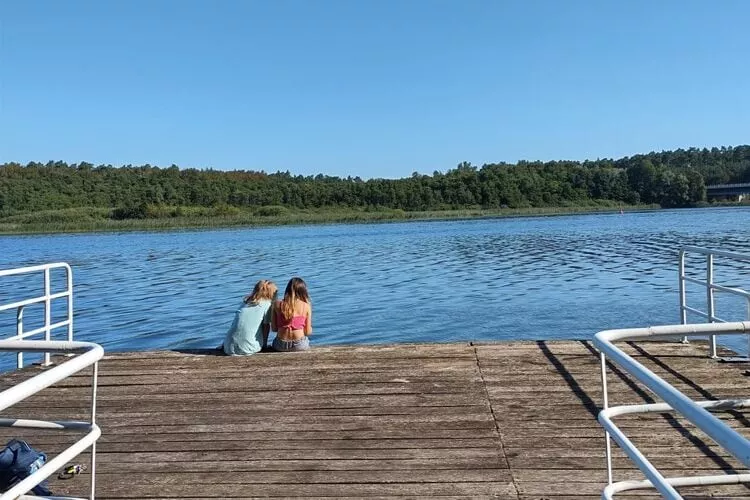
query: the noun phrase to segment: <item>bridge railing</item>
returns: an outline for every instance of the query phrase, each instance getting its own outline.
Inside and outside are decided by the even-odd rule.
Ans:
[[[599,413],[598,420],[605,430],[608,485],[604,488],[602,499],[611,499],[615,493],[638,489],[654,488],[666,498],[674,500],[683,498],[674,487],[687,486],[750,483],[750,474],[722,474],[701,476],[684,476],[668,478],[661,474],[612,420],[615,417],[627,414],[650,412],[677,412],[695,425],[729,453],[742,462],[746,467],[750,467],[750,441],[709,412],[737,408],[750,407],[750,399],[694,402],[613,344],[618,341],[651,340],[671,340],[690,335],[741,335],[750,333],[750,321],[747,322],[690,324],[603,331],[596,334],[594,344],[600,353],[603,400],[603,410]],[[658,403],[609,407],[607,384],[607,361],[614,363],[641,383],[664,402]],[[613,439],[643,473],[647,479],[642,481],[613,481],[611,442]]]
[[[6,270],[0,270],[0,277],[44,273],[44,294],[4,304],[0,300],[0,311],[17,310],[17,321],[15,335],[0,341],[0,352],[18,352],[18,363],[21,368],[23,360],[22,352],[44,353],[45,364],[49,365],[51,353],[70,355],[57,365],[47,369],[5,390],[0,393],[0,412],[4,415],[0,420],[1,427],[55,430],[72,430],[84,433],[76,442],[52,458],[28,477],[16,484],[10,489],[0,494],[0,500],[36,498],[60,498],[73,499],[73,497],[38,497],[26,494],[32,489],[91,446],[90,477],[90,500],[95,499],[96,467],[96,441],[102,433],[96,422],[96,406],[98,363],[104,353],[102,347],[94,343],[73,341],[72,272],[67,264],[60,263]],[[88,367],[92,367],[91,380],[90,422],[69,420],[55,421],[41,419],[16,419],[8,416],[8,408]],[[27,305],[45,303],[45,322],[43,327],[27,331],[23,330],[23,310]],[[50,269],[64,268],[66,272],[66,290],[52,294],[50,284]],[[56,323],[51,321],[51,302],[56,299],[67,299],[67,319]],[[51,331],[56,328],[67,328],[68,341],[50,341]],[[45,340],[26,340],[32,335],[45,334]]]
[[[709,185],[705,187],[708,189],[715,189],[738,188],[746,188],[750,189],[750,183],[733,183],[729,184],[721,184]]]
[[[742,289],[721,284],[716,282],[714,269],[715,259],[719,257],[729,261],[750,263],[750,255],[706,249],[701,247],[685,246],[679,252],[679,286],[680,320],[681,324],[688,324],[688,312],[697,315],[705,319],[709,323],[723,323],[728,322],[716,315],[716,292],[740,297],[745,301],[747,309],[746,319],[750,321],[750,293]],[[687,254],[696,254],[705,256],[705,277],[688,276],[686,272],[686,258]],[[705,288],[705,309],[701,309],[687,305],[687,283],[693,283]],[[716,334],[709,334],[710,351],[709,355],[713,358],[717,358]],[[748,357],[740,359],[747,362]],[[750,345],[747,352],[750,357]]]

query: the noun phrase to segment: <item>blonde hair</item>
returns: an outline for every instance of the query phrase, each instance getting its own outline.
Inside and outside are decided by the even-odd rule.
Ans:
[[[300,277],[293,277],[288,283],[285,291],[283,300],[279,302],[279,309],[282,315],[285,319],[289,320],[293,317],[295,301],[300,300],[309,304],[310,300],[306,285],[306,283]]]
[[[276,285],[271,280],[260,280],[255,285],[252,293],[244,298],[245,303],[250,304],[256,304],[262,300],[273,300],[278,290]]]

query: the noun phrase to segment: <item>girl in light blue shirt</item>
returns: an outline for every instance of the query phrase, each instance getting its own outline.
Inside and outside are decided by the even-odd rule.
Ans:
[[[272,313],[272,308],[277,292],[277,286],[270,280],[261,280],[256,284],[252,293],[245,298],[242,304],[236,312],[232,325],[226,335],[223,345],[224,353],[228,355],[248,355],[256,353],[266,347],[270,328]]]

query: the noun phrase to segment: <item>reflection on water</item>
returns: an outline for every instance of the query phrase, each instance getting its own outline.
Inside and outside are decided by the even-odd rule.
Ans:
[[[314,342],[320,344],[525,339],[562,339],[589,338],[600,329],[678,323],[677,252],[680,245],[696,245],[750,253],[750,209],[731,208],[619,214],[388,224],[348,225],[144,233],[0,237],[0,269],[61,260],[73,265],[75,276],[76,338],[101,342],[109,350],[206,347],[218,345],[230,323],[235,306],[259,278],[274,279],[282,289],[290,276],[301,275],[308,282],[314,306]],[[737,286],[750,290],[750,268],[718,262],[717,275]],[[0,280],[0,301],[20,294],[29,283]],[[731,319],[745,319],[745,304],[728,304],[722,312]],[[15,314],[0,313],[3,337],[14,332]],[[705,292],[690,289],[689,297],[699,307]],[[702,259],[690,259],[697,273],[705,272]],[[39,313],[28,310],[28,328]]]

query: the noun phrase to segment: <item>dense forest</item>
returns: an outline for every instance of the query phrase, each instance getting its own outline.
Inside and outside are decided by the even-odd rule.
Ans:
[[[69,164],[58,161],[25,164],[9,163],[0,165],[0,215],[80,207],[110,208],[113,218],[140,218],[148,216],[148,207],[216,206],[237,207],[341,208],[423,210],[440,210],[470,208],[513,208],[587,205],[599,200],[632,204],[659,204],[663,207],[691,206],[705,199],[705,185],[750,181],[750,146],[743,146],[656,152],[613,160],[529,162],[486,164],[479,167],[464,162],[451,170],[425,175],[415,174],[403,179],[368,179],[293,175],[288,172],[232,171],[181,169],[174,165],[164,169],[148,165],[115,167],[85,163]]]

